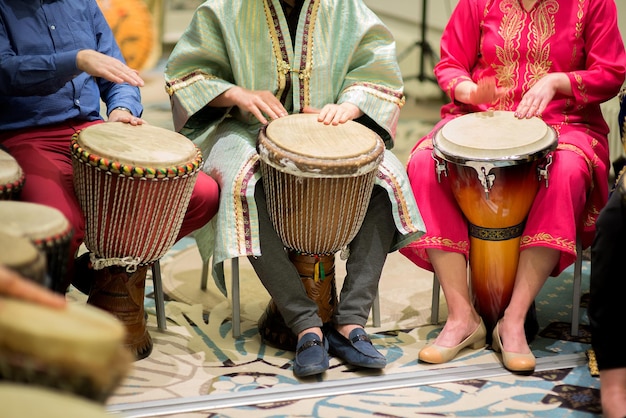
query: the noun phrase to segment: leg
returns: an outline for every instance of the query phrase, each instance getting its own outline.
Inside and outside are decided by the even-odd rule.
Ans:
[[[210,221],[217,212],[219,204],[219,187],[215,180],[203,172],[199,172],[196,181],[179,233],[176,240],[177,241],[203,226]]]
[[[623,279],[623,268],[621,260],[626,250],[624,235],[626,228],[626,207],[623,189],[624,179],[622,175],[608,202],[601,212],[596,225],[597,229],[591,252],[590,302],[588,311],[592,334],[592,345],[599,367],[603,416],[609,418],[626,416],[626,359],[623,354],[623,348],[616,338],[624,324],[623,296],[626,291],[626,283]]]
[[[476,330],[480,323],[480,318],[474,307],[470,294],[467,277],[467,266],[465,257],[461,254],[432,249],[428,253],[440,282],[446,301],[448,309],[448,317],[442,330],[435,341],[436,344],[445,347],[454,347]]]
[[[341,292],[335,321],[336,329],[329,330],[327,336],[330,347],[330,352],[355,366],[379,369],[386,366],[386,358],[376,350],[364,329],[373,301],[377,293],[378,285],[386,258],[397,230],[391,212],[391,204],[386,191],[381,187],[375,185],[364,220],[359,231],[349,246],[350,254],[347,264],[347,274]]]
[[[601,399],[602,411],[604,417],[609,418],[621,418],[626,417],[626,367],[600,370]]]
[[[318,314],[318,304],[308,296],[299,274],[293,263],[289,259],[282,241],[274,229],[268,212],[263,186],[260,181],[255,188],[255,196],[259,219],[259,233],[262,256],[248,258],[261,281],[271,296],[286,324],[298,338],[293,369],[295,376],[307,376],[323,373],[329,366],[326,341],[321,330],[322,321]]]
[[[435,270],[445,296],[448,308],[448,318],[444,327],[434,342],[421,349],[417,357],[423,362],[438,364],[450,361],[465,347],[477,349],[485,346],[487,333],[484,323],[476,311],[471,299],[467,277],[467,267],[464,255],[435,249],[429,249],[428,253]]]
[[[318,305],[307,294],[298,272],[293,264],[289,259],[282,241],[274,229],[268,213],[263,186],[260,181],[255,188],[255,199],[257,203],[259,220],[259,231],[262,255],[258,257],[248,257],[258,276],[276,304],[288,327],[297,335],[312,328],[316,328],[321,336],[322,321],[318,315]]]
[[[372,195],[363,223],[359,231],[349,246],[350,256],[346,264],[347,274],[341,292],[335,322],[340,331],[347,337],[350,331],[356,327],[364,327],[367,321],[372,304],[378,290],[378,285],[384,264],[396,232],[396,228],[391,212],[391,205],[386,190],[379,186],[375,186]]]

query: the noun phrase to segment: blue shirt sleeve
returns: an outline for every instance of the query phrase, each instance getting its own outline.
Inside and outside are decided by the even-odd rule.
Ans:
[[[95,0],[59,0],[48,2],[7,0],[0,2],[0,129],[14,129],[59,123],[69,119],[93,120],[100,119],[101,100],[109,111],[118,106],[128,107],[138,117],[143,111],[139,89],[128,84],[118,84],[96,78],[79,70],[76,65],[76,56],[81,49],[92,49],[124,61],[122,55],[111,30]]]

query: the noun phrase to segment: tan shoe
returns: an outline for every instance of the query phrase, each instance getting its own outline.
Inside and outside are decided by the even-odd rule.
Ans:
[[[462,342],[455,346],[451,347],[445,347],[432,343],[420,350],[418,357],[421,361],[434,364],[446,363],[454,359],[459,352],[464,348],[468,347],[472,349],[480,349],[486,345],[486,335],[487,333],[485,325],[481,317],[480,323],[476,329],[466,338]]]
[[[503,348],[502,341],[499,334],[499,321],[494,328],[492,335],[493,340],[492,343],[492,348],[497,352],[501,352],[502,356],[502,362],[505,368],[512,372],[528,374],[533,372],[536,365],[536,361],[534,355],[531,353],[524,354],[504,351]]]

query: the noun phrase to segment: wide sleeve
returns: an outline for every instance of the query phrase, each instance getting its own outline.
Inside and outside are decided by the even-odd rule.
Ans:
[[[441,88],[454,102],[454,93],[456,86],[463,81],[472,80],[471,73],[477,62],[480,52],[480,31],[479,5],[477,0],[460,0],[453,12],[443,32],[440,43],[440,60],[434,68],[434,73]]]
[[[581,108],[590,103],[599,103],[616,95],[623,83],[625,75],[626,58],[623,41],[617,23],[617,10],[614,0],[592,0],[590,3],[585,24],[584,36],[585,40],[586,60],[585,70],[575,71],[568,73],[572,87],[572,91],[577,105]]]
[[[234,79],[229,61],[227,46],[222,32],[221,23],[226,20],[205,4],[197,9],[190,23],[173,50],[166,65],[165,74],[166,90],[170,97],[175,131],[181,132],[185,128],[185,134],[192,137],[200,130],[220,120],[228,113],[229,109],[217,108],[209,108],[207,104],[234,85]]]

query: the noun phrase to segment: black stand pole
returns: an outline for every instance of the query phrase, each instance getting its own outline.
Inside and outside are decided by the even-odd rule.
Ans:
[[[437,80],[433,75],[425,74],[425,63],[427,58],[429,59],[431,68],[435,68],[434,67],[439,58],[438,57],[426,39],[427,23],[426,24],[427,16],[427,0],[422,0],[421,38],[398,55],[398,61],[402,61],[414,48],[420,48],[419,65],[419,72],[415,75],[409,76],[404,78],[404,82],[411,79],[416,79],[421,82],[428,81],[438,84]]]

